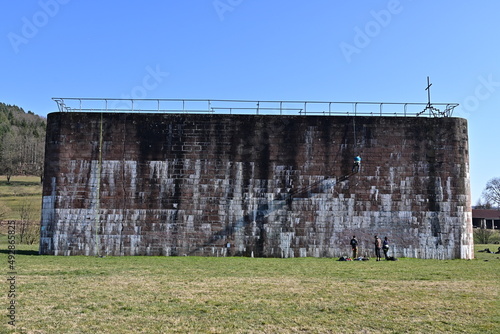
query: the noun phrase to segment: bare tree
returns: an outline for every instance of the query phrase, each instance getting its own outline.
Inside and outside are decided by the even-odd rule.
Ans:
[[[31,222],[28,226],[27,232],[25,238],[25,242],[30,245],[38,243],[40,239],[40,228],[39,224],[36,223],[36,221],[31,221]]]
[[[24,200],[19,210],[20,217],[21,219],[18,223],[18,235],[20,243],[32,244],[39,239],[39,228],[37,223],[33,220],[35,214],[31,204],[28,200]]]
[[[8,184],[12,176],[17,175],[37,175],[42,179],[43,175],[45,142],[44,139],[45,134],[41,129],[30,127],[18,127],[12,126],[9,131],[4,134],[0,138],[0,174],[6,175]]]
[[[476,203],[473,207],[473,209],[492,209],[492,204],[486,201],[484,201],[483,203],[482,198],[479,198]]]
[[[10,210],[4,203],[0,202],[0,221],[4,220],[6,216],[7,216],[10,211]]]
[[[490,243],[490,239],[494,236],[494,231],[490,229],[480,228],[478,229],[474,229],[474,242],[478,244],[486,244]]]
[[[2,153],[1,160],[0,173],[6,174],[7,180],[8,185],[12,176],[18,174],[22,165],[21,152],[22,139],[19,137],[18,133],[13,131],[8,133],[4,135],[2,143]]]
[[[500,207],[500,178],[497,177],[492,179],[487,182],[485,190],[484,190],[482,195],[486,202],[491,204],[497,207]]]

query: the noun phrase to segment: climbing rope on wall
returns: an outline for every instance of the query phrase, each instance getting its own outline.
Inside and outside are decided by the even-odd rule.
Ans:
[[[102,159],[103,135],[103,113],[101,113],[99,135],[98,158],[97,168],[96,183],[95,202],[96,200],[95,207],[95,255],[100,257],[100,242],[99,238],[100,216],[100,187],[101,181]]]
[[[353,118],[353,125],[354,141],[354,146],[353,144],[355,155],[356,155],[359,153],[355,150],[357,150],[357,144],[356,131],[355,116]]]

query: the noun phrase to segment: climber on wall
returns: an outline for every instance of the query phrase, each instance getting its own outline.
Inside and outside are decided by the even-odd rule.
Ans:
[[[354,163],[353,165],[352,172],[355,173],[359,172],[360,169],[361,159],[359,155],[357,155],[354,159]]]

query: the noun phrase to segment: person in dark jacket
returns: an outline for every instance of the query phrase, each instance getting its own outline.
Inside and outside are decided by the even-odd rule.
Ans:
[[[355,259],[357,258],[358,248],[358,242],[355,236],[353,236],[350,242],[350,243],[352,250],[352,254],[353,254],[352,258]]]
[[[386,260],[389,260],[388,255],[389,246],[388,239],[389,238],[385,237],[383,243],[382,249],[384,253],[384,256]]]

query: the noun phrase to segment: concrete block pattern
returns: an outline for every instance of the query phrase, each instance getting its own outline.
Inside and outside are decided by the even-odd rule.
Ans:
[[[112,255],[175,255],[282,257],[337,257],[350,254],[349,239],[355,234],[360,242],[360,256],[374,256],[373,238],[375,234],[388,237],[391,245],[390,254],[399,257],[447,259],[473,257],[472,223],[470,198],[467,120],[456,118],[426,118],[321,116],[208,115],[194,114],[85,113],[50,113],[48,117],[40,254],[101,256]],[[363,158],[360,172],[350,176],[353,158],[357,153]]]

